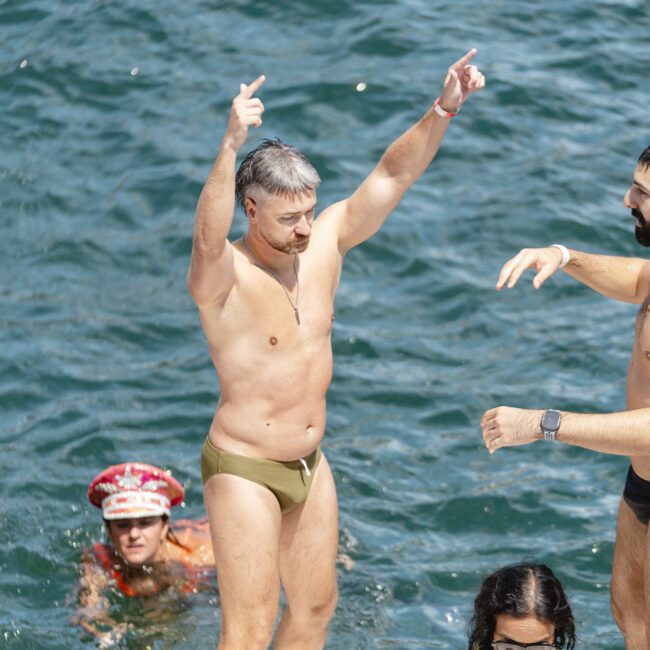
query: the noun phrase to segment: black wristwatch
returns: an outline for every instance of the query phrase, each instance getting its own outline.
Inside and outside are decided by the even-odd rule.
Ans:
[[[561,421],[561,413],[559,410],[551,409],[546,409],[542,416],[540,426],[545,440],[552,441],[556,441],[556,434],[560,427]]]

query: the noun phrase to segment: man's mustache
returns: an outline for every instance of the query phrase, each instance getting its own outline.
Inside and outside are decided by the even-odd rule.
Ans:
[[[633,208],[631,211],[632,216],[641,223],[645,225],[646,221],[639,209]]]

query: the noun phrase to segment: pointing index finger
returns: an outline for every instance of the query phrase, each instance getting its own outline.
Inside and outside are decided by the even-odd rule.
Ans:
[[[254,94],[261,86],[265,82],[266,78],[265,75],[261,75],[249,85],[244,88],[242,92],[243,96],[247,98],[251,98]]]
[[[477,48],[473,48],[469,51],[462,57],[451,66],[453,68],[462,68],[474,57],[477,52]]]

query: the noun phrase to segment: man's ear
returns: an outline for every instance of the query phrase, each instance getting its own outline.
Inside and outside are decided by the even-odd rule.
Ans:
[[[256,212],[256,204],[254,200],[250,197],[246,197],[244,206],[246,214],[251,220],[255,220]]]

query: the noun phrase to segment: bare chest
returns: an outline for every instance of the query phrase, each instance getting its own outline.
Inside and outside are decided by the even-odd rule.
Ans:
[[[330,339],[334,319],[334,306],[335,282],[326,273],[318,274],[311,268],[302,272],[298,282],[286,285],[257,267],[249,267],[245,271],[223,312],[221,326],[214,334],[219,339],[235,337],[240,341],[251,338],[263,345],[278,349],[289,347],[293,349]]]
[[[650,404],[650,295],[640,307],[636,320],[635,331],[635,339],[630,361],[628,373],[628,408],[637,408]]]
[[[292,294],[288,293],[284,287],[267,278],[262,278],[260,282],[242,291],[242,310],[248,312],[258,324],[264,324],[284,334],[313,335],[329,331],[333,317],[333,296],[325,287],[313,282],[305,282]]]

